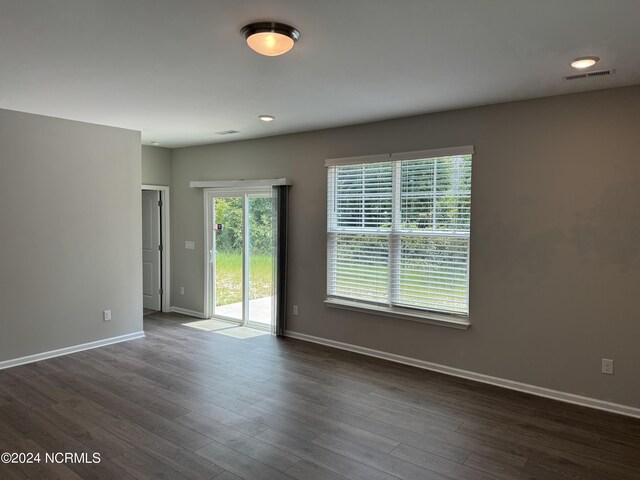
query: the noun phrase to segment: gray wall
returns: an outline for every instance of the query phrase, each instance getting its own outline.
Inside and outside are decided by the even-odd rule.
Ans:
[[[141,169],[141,180],[143,185],[154,185],[169,186],[171,182],[171,150],[166,148],[150,146],[142,146]]]
[[[135,332],[142,331],[141,250],[140,136],[137,132],[9,111],[0,109],[0,269],[0,361]],[[112,322],[103,322],[101,312],[111,308],[113,316]]]
[[[289,316],[288,329],[299,332],[549,388],[640,407],[640,304],[637,300],[640,283],[640,86],[463,110],[308,133],[174,150],[172,155],[173,223],[173,305],[203,312],[203,191],[187,187],[190,180],[270,178],[283,176],[292,177],[290,224],[290,305],[299,304],[300,316]],[[471,260],[470,329],[466,331],[328,308],[324,306],[326,274],[326,158],[417,150],[474,144]],[[615,359],[615,376],[600,375],[601,357]],[[184,240],[196,240],[196,250],[184,250]],[[178,295],[179,286],[185,286],[185,296]]]

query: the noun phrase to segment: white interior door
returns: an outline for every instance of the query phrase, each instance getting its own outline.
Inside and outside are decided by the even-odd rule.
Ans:
[[[159,191],[142,190],[142,229],[143,273],[143,305],[145,309],[161,310],[161,254],[160,247],[161,243],[160,228],[160,209],[159,205],[160,195]]]

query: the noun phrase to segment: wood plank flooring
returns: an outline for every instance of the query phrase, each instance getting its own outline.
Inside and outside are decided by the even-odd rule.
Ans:
[[[640,479],[640,421],[492,387],[295,340],[264,336],[243,340],[182,326],[193,319],[173,314],[153,314],[145,317],[146,338],[122,343],[0,371],[0,452],[49,452],[100,453],[100,464],[77,463],[16,465],[0,464],[0,478],[124,479],[315,480],[492,480],[537,479],[608,480]]]

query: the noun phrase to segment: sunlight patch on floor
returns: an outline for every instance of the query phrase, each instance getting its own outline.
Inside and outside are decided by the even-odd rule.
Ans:
[[[214,319],[208,319],[204,320],[200,320],[184,323],[182,323],[183,326],[227,336],[239,339],[247,339],[270,334],[271,332],[247,327],[239,326],[235,323]]]
[[[240,339],[246,339],[271,334],[267,331],[259,330],[246,327],[237,327],[234,328],[216,331],[214,333],[218,334],[232,337]]]
[[[204,320],[201,320],[184,323],[181,325],[205,331],[215,331],[237,327],[239,326],[235,323],[212,319],[208,319]]]

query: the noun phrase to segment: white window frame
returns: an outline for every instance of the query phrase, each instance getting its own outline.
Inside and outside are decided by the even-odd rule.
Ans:
[[[458,147],[366,156],[331,159],[325,161],[325,167],[393,162],[392,175],[393,203],[391,230],[385,232],[389,239],[389,254],[391,258],[396,250],[392,246],[399,244],[400,237],[414,236],[419,237],[431,237],[440,235],[430,232],[417,232],[413,230],[399,228],[400,216],[399,188],[401,165],[401,161],[474,154],[474,146]],[[415,321],[460,329],[467,329],[471,325],[468,315],[440,312],[415,308],[408,308],[333,296],[327,295],[325,303],[328,307],[337,308]],[[338,232],[335,226],[327,225],[327,248],[329,248],[330,235]],[[389,285],[395,285],[392,275],[397,274],[397,268],[392,268],[389,273]],[[340,229],[339,233],[362,233],[361,229]],[[470,243],[470,233],[460,234],[461,238],[468,238]],[[331,258],[327,256],[327,272],[329,272]],[[447,233],[445,237],[455,237],[457,234]],[[329,292],[329,278],[327,278],[327,292]],[[399,262],[390,261],[390,265],[395,265]],[[329,204],[333,204],[333,199],[329,198]],[[328,211],[327,222],[331,221]],[[470,274],[468,274],[468,282],[470,285]]]

